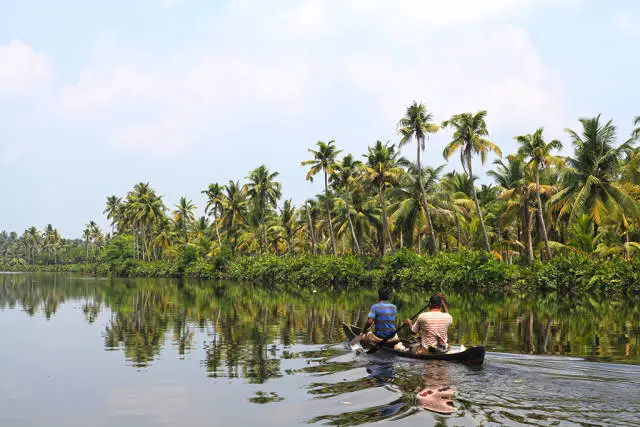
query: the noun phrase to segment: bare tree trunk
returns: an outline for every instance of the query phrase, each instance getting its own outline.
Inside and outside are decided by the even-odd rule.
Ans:
[[[333,228],[330,207],[329,195],[328,184],[328,177],[326,169],[324,172],[325,190],[325,199],[329,225],[332,249],[333,254],[334,256],[337,254],[335,237]]]
[[[431,252],[436,254],[437,250],[437,246],[436,239],[431,216],[429,208],[423,181],[421,162],[421,140],[417,140],[417,157],[418,179],[422,197],[422,201],[424,206],[429,228],[429,232],[431,240]]]
[[[217,238],[219,245],[220,248],[222,248],[221,238],[220,236],[218,224],[217,220],[217,216],[215,208],[215,206],[214,205],[213,214],[215,227]]]
[[[550,260],[552,256],[551,253],[547,234],[542,207],[540,192],[539,175],[539,171],[537,167],[535,172],[536,188],[536,193],[538,209],[538,219],[540,223],[540,227],[542,236],[544,241],[546,254],[548,259]]]
[[[625,239],[624,250],[624,259],[627,260],[630,258],[629,247],[630,240],[629,237],[629,229],[627,228],[624,235]]]
[[[348,202],[347,203],[347,215],[350,228],[352,235],[353,240],[358,254],[360,256],[362,255],[361,252],[360,246],[356,235],[351,216],[350,211],[350,206]]]
[[[390,233],[387,214],[386,212],[385,199],[385,194],[382,182],[379,186],[380,202],[381,208],[383,215],[383,235],[382,237],[384,246],[384,239],[387,237],[390,245],[390,249],[393,250],[393,241]],[[386,252],[386,249],[383,251]]]
[[[310,207],[307,203],[307,213],[309,224],[309,231],[312,243],[312,251],[313,255],[316,255],[316,244],[315,233],[313,225],[313,222],[310,213]]]
[[[475,187],[473,183],[473,178],[471,161],[468,157],[467,162],[469,177],[472,182],[472,191],[477,213],[480,223],[486,250],[490,253],[491,249],[489,242],[488,237],[481,210]]]

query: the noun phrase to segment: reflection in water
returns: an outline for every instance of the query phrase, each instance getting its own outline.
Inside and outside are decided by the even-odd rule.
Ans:
[[[411,416],[426,418],[425,424],[531,423],[536,424],[572,423],[634,425],[627,411],[640,409],[637,391],[640,386],[640,371],[635,367],[605,365],[536,355],[580,356],[592,360],[640,363],[640,305],[633,301],[559,298],[553,295],[530,297],[478,295],[449,295],[454,322],[450,330],[450,342],[468,345],[485,343],[489,350],[528,356],[488,355],[484,367],[476,368],[436,361],[428,363],[346,353],[338,348],[317,346],[342,341],[341,322],[361,324],[376,293],[368,291],[316,295],[304,290],[287,293],[228,283],[202,283],[185,281],[178,287],[175,281],[158,279],[99,279],[53,275],[0,275],[0,310],[22,310],[28,315],[55,320],[56,312],[67,304],[74,305],[89,327],[102,334],[105,349],[122,353],[128,364],[140,369],[154,365],[161,355],[174,351],[176,359],[196,359],[212,385],[220,378],[248,385],[242,402],[282,408],[304,389],[310,409],[294,421],[349,425],[358,425],[383,420],[396,420]],[[423,295],[400,293],[394,296],[400,319],[414,313],[422,303]],[[433,398],[450,397],[455,390],[455,412],[445,416],[435,414],[448,408],[434,404]],[[291,378],[300,381],[291,390],[279,384],[291,384]]]

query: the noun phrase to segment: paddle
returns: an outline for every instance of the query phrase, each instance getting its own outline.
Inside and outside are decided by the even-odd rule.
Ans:
[[[370,349],[365,353],[370,354],[372,354],[378,351],[379,347],[383,344],[390,340],[389,339],[394,337],[397,333],[399,331],[406,326],[406,322],[403,322],[401,326],[396,329],[391,335],[390,338],[385,339],[381,341],[376,344]],[[428,305],[424,307],[419,311],[412,316],[411,319],[412,320],[416,317],[421,313],[429,308],[430,305]]]

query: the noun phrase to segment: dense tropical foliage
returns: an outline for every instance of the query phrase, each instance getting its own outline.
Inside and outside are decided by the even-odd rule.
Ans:
[[[273,256],[346,255],[380,258],[401,248],[432,258],[441,252],[481,251],[497,263],[522,265],[577,254],[595,257],[632,259],[640,248],[640,150],[633,145],[640,136],[640,118],[635,117],[635,129],[629,137],[620,137],[614,124],[597,117],[580,119],[578,128],[565,131],[573,150],[569,156],[560,156],[561,141],[545,141],[542,128],[515,137],[520,146],[517,152],[503,157],[500,148],[490,140],[485,111],[457,114],[437,125],[425,106],[414,102],[397,123],[398,143],[375,141],[360,157],[342,153],[335,141],[319,142],[309,151],[312,158],[301,163],[308,168],[307,180],[322,176],[323,192],[296,207],[291,200],[282,200],[282,186],[277,173],[262,165],[249,172],[244,182],[212,183],[201,191],[206,197],[205,216],[197,218],[195,204],[183,196],[171,209],[149,183],[141,182],[125,195],[107,197],[104,213],[112,226],[106,234],[91,220],[78,240],[63,239],[51,224],[41,231],[32,226],[21,234],[0,232],[0,265],[13,269],[28,265],[143,262],[172,264],[180,273],[193,262],[224,270],[233,258],[249,255]],[[463,173],[451,172],[443,175],[443,165],[423,165],[421,154],[430,135],[448,128],[453,132],[442,156],[446,159],[459,155]],[[488,172],[495,184],[475,185],[474,160],[477,155],[483,165],[491,152],[499,158]],[[399,149],[407,144],[416,144],[416,160],[403,157]]]

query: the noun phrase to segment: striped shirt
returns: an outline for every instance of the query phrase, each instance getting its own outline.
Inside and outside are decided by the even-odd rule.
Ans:
[[[380,302],[373,305],[372,304],[368,317],[374,319],[375,332],[374,332],[377,337],[384,339],[392,337],[396,329],[395,323],[396,317],[396,306],[386,302]]]
[[[412,327],[412,333],[420,333],[422,346],[426,349],[430,347],[444,346],[447,347],[448,343],[447,331],[452,322],[452,316],[448,313],[429,311],[430,312],[421,313]]]

